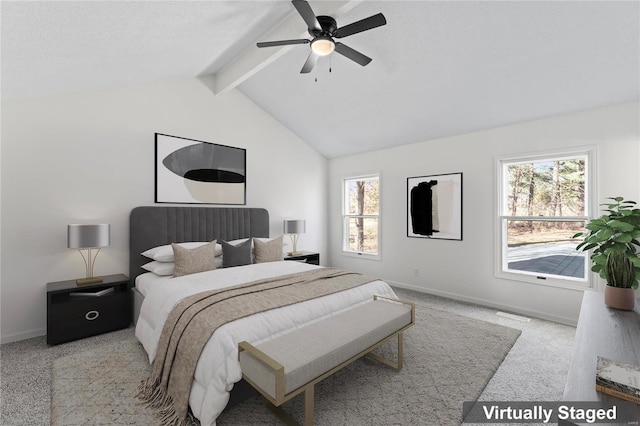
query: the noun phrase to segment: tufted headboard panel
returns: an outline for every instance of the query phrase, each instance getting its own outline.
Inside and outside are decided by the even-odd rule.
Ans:
[[[129,273],[131,285],[135,284],[135,278],[145,271],[140,267],[151,260],[139,254],[150,248],[175,242],[226,240],[254,237],[269,237],[269,215],[267,209],[257,208],[229,208],[143,206],[134,208],[130,216],[130,269]]]

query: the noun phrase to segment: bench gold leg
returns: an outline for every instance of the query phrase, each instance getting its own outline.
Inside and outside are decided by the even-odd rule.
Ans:
[[[305,388],[304,395],[304,426],[314,426],[314,385],[310,385]],[[300,426],[300,424],[288,413],[281,407],[277,406],[265,399],[265,402],[268,408],[287,426]]]
[[[403,334],[401,331],[397,336],[397,350],[398,358],[396,362],[387,359],[379,355],[372,353],[368,353],[366,356],[377,361],[382,363],[395,369],[398,371],[402,369],[403,365]]]
[[[314,385],[312,384],[305,389],[305,421],[304,426],[314,426]]]
[[[398,348],[397,352],[398,356],[397,369],[398,371],[402,369],[403,367],[403,333],[399,333],[398,336]]]

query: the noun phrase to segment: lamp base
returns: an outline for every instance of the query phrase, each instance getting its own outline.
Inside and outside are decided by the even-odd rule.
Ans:
[[[301,251],[295,251],[291,252],[286,253],[290,256],[299,256],[303,254],[303,252]]]
[[[101,283],[104,279],[100,276],[96,277],[94,277],[80,278],[75,281],[79,285],[97,283]]]

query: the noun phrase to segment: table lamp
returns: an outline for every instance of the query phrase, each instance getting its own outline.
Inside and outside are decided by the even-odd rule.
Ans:
[[[284,220],[284,233],[289,235],[291,239],[292,243],[292,252],[289,252],[288,255],[293,256],[301,255],[303,253],[297,251],[297,244],[298,238],[300,233],[305,233],[305,220]]]
[[[68,224],[68,248],[77,248],[85,263],[86,269],[86,278],[76,280],[77,284],[85,284],[102,282],[102,277],[93,275],[93,271],[95,260],[102,247],[110,246],[110,224],[104,224],[84,225],[78,224]],[[83,250],[87,250],[87,255],[83,254]],[[97,249],[94,256],[92,250]]]

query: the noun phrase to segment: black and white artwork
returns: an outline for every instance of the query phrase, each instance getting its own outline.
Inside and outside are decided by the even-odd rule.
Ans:
[[[155,203],[221,204],[242,205],[246,204],[246,150],[239,148],[179,137],[155,133]]]
[[[452,174],[431,175],[407,178],[407,237],[456,240],[462,240],[462,173],[450,173]]]

